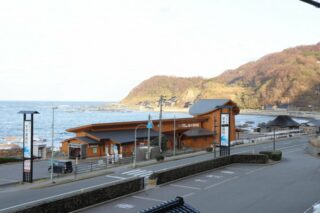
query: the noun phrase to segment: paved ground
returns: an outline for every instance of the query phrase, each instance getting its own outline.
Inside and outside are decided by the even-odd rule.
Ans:
[[[84,210],[83,212],[111,212],[115,213],[120,212],[135,212],[158,204],[164,201],[172,199],[178,196],[184,197],[186,202],[202,212],[217,212],[221,213],[226,212],[283,212],[298,213],[305,211],[316,202],[320,200],[320,160],[304,153],[304,144],[289,147],[283,150],[284,157],[281,162],[274,165],[248,165],[236,164],[223,168],[211,171],[178,181],[121,199],[116,200],[93,208]]]
[[[88,187],[93,187],[101,184],[114,182],[120,180],[130,178],[134,176],[141,176],[148,177],[151,173],[151,172],[174,167],[208,159],[212,159],[214,153],[208,153],[202,152],[200,155],[182,159],[177,159],[173,161],[166,161],[162,163],[153,164],[155,161],[139,163],[145,166],[134,169],[129,165],[95,172],[88,174],[77,175],[77,181],[73,182],[73,176],[71,176],[55,179],[58,184],[52,184],[48,181],[40,181],[30,184],[17,185],[9,187],[0,187],[0,212],[5,212],[15,206],[21,206],[36,202],[38,200],[51,199],[52,196],[57,197],[64,195],[67,193],[74,192],[76,193],[86,189]],[[308,138],[306,137],[299,138],[289,138],[291,139],[277,142],[277,148],[286,152],[291,149],[300,147],[301,149],[307,144]],[[232,153],[240,153],[257,151],[262,150],[270,150],[272,147],[272,143],[267,143],[254,146],[236,147],[232,148]],[[96,176],[89,179],[78,180],[78,178],[88,178],[90,176]],[[145,165],[151,163],[152,164],[147,166]],[[88,177],[84,176],[88,175]]]
[[[22,181],[22,161],[18,163],[17,163],[0,164],[0,186],[5,184],[16,183]],[[48,178],[47,177],[49,176],[48,169],[49,164],[50,166],[50,161],[46,160],[35,160],[33,166],[34,164],[34,179]]]

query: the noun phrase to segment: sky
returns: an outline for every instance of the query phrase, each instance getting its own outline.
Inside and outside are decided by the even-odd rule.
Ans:
[[[143,81],[155,75],[165,75],[187,77],[195,76],[214,77],[229,69],[234,69],[243,64],[258,59],[264,55],[299,45],[315,44],[320,42],[320,10],[298,0],[240,0],[234,1],[214,0],[55,0],[10,0],[0,2],[0,100],[30,100],[79,101],[120,101],[136,86]]]

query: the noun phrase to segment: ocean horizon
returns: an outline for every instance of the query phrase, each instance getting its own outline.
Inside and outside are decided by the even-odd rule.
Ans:
[[[74,136],[74,134],[66,132],[66,129],[90,124],[99,123],[121,122],[128,121],[147,120],[150,113],[152,119],[159,119],[159,112],[153,111],[139,111],[126,108],[110,107],[118,102],[81,101],[0,101],[0,143],[21,143],[23,131],[22,127],[23,123],[23,116],[17,112],[24,110],[31,110],[38,111],[39,114],[34,115],[34,138],[42,141],[46,141],[47,145],[51,147],[52,117],[52,107],[58,107],[54,112],[54,145],[56,148],[60,146],[60,142],[66,139]],[[274,116],[258,115],[240,115],[242,114],[236,116],[236,124],[239,125],[249,121],[253,122],[252,126],[256,126],[262,122],[267,122],[275,117]],[[175,118],[187,118],[192,116],[187,113],[176,112],[163,112],[163,119]],[[298,122],[304,119],[297,119]]]

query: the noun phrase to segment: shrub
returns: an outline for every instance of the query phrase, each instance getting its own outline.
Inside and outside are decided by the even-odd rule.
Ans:
[[[164,156],[162,155],[158,155],[155,157],[157,161],[161,161],[164,160]]]
[[[211,147],[207,147],[206,150],[208,152],[212,152],[213,150],[213,148]]]
[[[275,150],[277,151],[273,151],[271,154],[271,159],[275,161],[280,161],[282,157],[282,152],[279,150]]]
[[[280,161],[282,157],[282,152],[279,150],[275,150],[277,151],[262,151],[258,153],[262,154],[267,155],[269,159],[276,161]]]
[[[0,158],[0,164],[2,164],[10,162],[17,162],[22,160],[20,159],[15,158],[11,158],[7,157],[9,158]]]
[[[268,156],[269,159],[271,159],[271,155],[272,151],[260,151],[259,154],[263,154]]]

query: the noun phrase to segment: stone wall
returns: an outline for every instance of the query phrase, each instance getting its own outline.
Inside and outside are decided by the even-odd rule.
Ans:
[[[79,190],[71,194],[66,194],[62,197],[53,198],[35,203],[29,206],[24,206],[17,209],[13,212],[26,213],[35,213],[33,212],[42,213],[47,213],[68,212],[73,211],[99,203],[112,199],[144,189],[144,178],[135,178],[130,180],[120,181],[115,183],[97,187],[97,188],[85,190]]]
[[[159,172],[157,172],[157,174],[151,176],[157,178],[157,182],[156,183],[157,185],[165,183],[179,179],[185,177],[202,172],[213,169],[229,165],[233,163],[255,163],[264,164],[268,162],[268,158],[266,155],[254,154],[243,154],[239,155],[232,155],[204,161],[188,165],[182,166]]]

